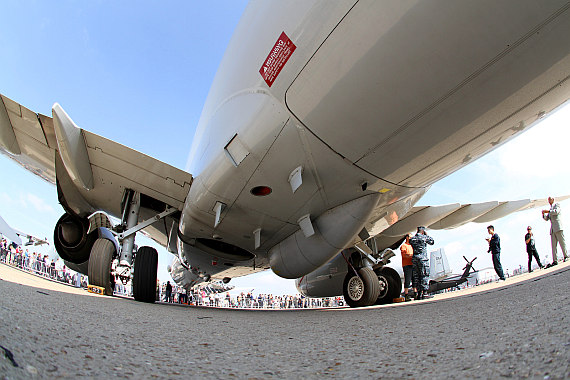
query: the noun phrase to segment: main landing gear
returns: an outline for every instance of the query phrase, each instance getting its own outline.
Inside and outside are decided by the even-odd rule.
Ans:
[[[123,216],[121,225],[113,228],[112,232],[120,244],[116,245],[114,240],[106,238],[98,238],[92,246],[88,266],[89,283],[105,289],[105,294],[112,296],[115,282],[119,281],[124,285],[132,281],[134,300],[151,303],[155,302],[158,261],[158,253],[154,248],[146,246],[141,247],[135,252],[135,236],[136,232],[177,211],[173,208],[169,208],[149,220],[138,223],[140,207],[140,194],[130,190],[125,193],[125,197],[122,203],[123,207]]]
[[[145,246],[139,248],[134,256],[134,266],[135,270],[130,271],[130,266],[127,268],[122,268],[118,266],[114,269],[112,267],[113,260],[117,255],[116,248],[112,241],[102,238],[98,238],[95,242],[91,251],[88,267],[88,272],[89,284],[103,288],[106,295],[112,295],[117,277],[125,286],[132,278],[134,300],[153,303],[155,299],[158,259],[157,251],[154,248]],[[126,275],[126,269],[131,272],[132,276]]]

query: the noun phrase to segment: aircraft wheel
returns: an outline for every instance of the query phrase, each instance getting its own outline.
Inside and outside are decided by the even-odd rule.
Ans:
[[[89,259],[88,266],[88,274],[89,284],[104,288],[106,295],[113,295],[113,289],[111,277],[111,266],[114,254],[115,254],[115,244],[108,239],[98,238],[93,245]]]
[[[380,290],[380,286],[378,280],[378,278],[372,269],[366,267],[358,270],[358,276],[349,272],[344,279],[343,288],[343,294],[347,304],[351,307],[360,307],[373,305],[378,297]]]
[[[139,248],[136,254],[134,266],[133,285],[133,295],[135,300],[143,302],[154,303],[156,296],[157,266],[158,268],[158,254],[156,250],[151,247],[144,246]]]
[[[379,282],[380,290],[379,295],[377,299],[376,304],[383,304],[382,300],[388,299],[389,296],[390,282],[387,277],[382,274],[378,273],[377,272],[377,277]]]
[[[381,289],[384,287],[381,285],[388,285],[381,292],[375,303],[379,305],[379,304],[383,304],[392,303],[394,299],[399,297],[401,291],[402,285],[400,277],[398,273],[392,268],[388,267],[383,267],[376,272],[378,280],[380,284]]]

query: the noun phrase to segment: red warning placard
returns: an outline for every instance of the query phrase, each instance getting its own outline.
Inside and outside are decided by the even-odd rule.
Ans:
[[[261,75],[270,88],[282,69],[296,48],[296,47],[283,31],[274,46],[268,55],[265,61],[259,71]]]

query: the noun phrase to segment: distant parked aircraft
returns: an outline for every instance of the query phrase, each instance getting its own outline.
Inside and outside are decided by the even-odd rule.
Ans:
[[[0,215],[0,234],[12,242],[19,246],[39,245],[46,244],[50,244],[46,239],[41,239],[29,234],[14,229],[8,225],[4,219]],[[22,243],[21,236],[27,239],[26,243]]]

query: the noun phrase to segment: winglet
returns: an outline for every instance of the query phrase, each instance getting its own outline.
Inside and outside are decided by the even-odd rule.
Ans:
[[[94,185],[93,176],[84,137],[82,131],[71,119],[58,103],[55,103],[52,108],[52,114],[54,123],[54,127],[59,153],[66,169],[72,180],[87,190],[93,189]]]

